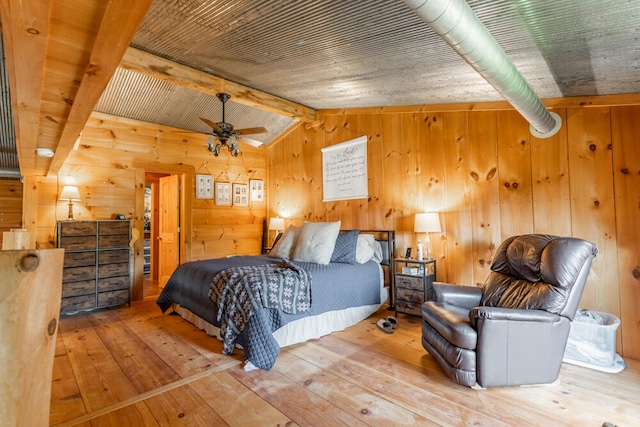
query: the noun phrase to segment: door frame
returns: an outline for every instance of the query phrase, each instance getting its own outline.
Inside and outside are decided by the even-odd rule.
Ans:
[[[171,175],[179,175],[180,185],[179,195],[180,199],[180,224],[179,263],[182,264],[190,260],[190,253],[192,229],[192,202],[193,182],[195,174],[195,167],[188,165],[172,165],[156,164],[149,166],[145,169],[136,169],[136,179],[134,221],[133,227],[140,231],[140,237],[134,244],[133,282],[131,290],[131,301],[138,301],[143,299],[144,281],[144,198],[146,174]]]

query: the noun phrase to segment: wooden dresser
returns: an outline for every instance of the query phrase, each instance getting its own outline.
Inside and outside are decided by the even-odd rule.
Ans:
[[[101,221],[59,221],[57,227],[57,247],[65,249],[62,288],[61,313],[71,313],[84,310],[130,303],[131,265],[131,254],[129,244],[131,232],[131,225],[129,220],[105,220]]]

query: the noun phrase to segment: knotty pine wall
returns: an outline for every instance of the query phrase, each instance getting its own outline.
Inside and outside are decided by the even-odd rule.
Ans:
[[[379,110],[327,111],[319,118],[320,126],[306,128],[302,124],[268,148],[269,214],[283,216],[298,226],[304,221],[342,221],[342,229],[393,229],[397,231],[397,256],[403,255],[406,247],[415,247],[417,238],[413,232],[413,214],[423,211],[439,211],[443,232],[431,236],[439,281],[479,286],[486,279],[496,247],[508,236],[527,233],[545,233],[583,238],[596,243],[600,251],[594,263],[581,303],[582,308],[612,313],[621,318],[622,325],[617,332],[618,353],[640,360],[640,121],[640,106],[625,107],[554,108],[564,121],[560,132],[549,139],[537,139],[530,134],[528,123],[514,110],[458,111],[414,111],[404,108],[389,112]],[[321,148],[361,136],[368,135],[369,199],[323,203],[322,196]]]
[[[266,202],[251,202],[248,207],[231,206],[216,206],[213,199],[195,199],[195,173],[206,173],[203,164],[216,181],[249,183],[249,179],[266,179],[266,149],[243,145],[241,156],[234,158],[224,151],[217,159],[205,147],[206,138],[200,134],[181,134],[175,129],[94,112],[83,131],[78,149],[71,153],[56,177],[33,177],[34,184],[25,186],[26,197],[32,196],[36,201],[33,216],[35,221],[37,248],[53,247],[55,243],[56,221],[67,219],[68,203],[57,198],[64,184],[73,183],[78,186],[82,200],[74,203],[74,218],[78,220],[113,219],[115,214],[123,213],[140,232],[141,239],[135,244],[134,299],[142,299],[143,238],[143,221],[145,172],[181,174],[184,183],[181,201],[186,215],[181,220],[185,243],[183,261],[222,257],[232,254],[260,254],[262,246],[262,230],[266,212]]]
[[[22,207],[23,185],[19,180],[8,180],[0,179],[0,247],[2,247],[3,233],[5,231],[22,228]]]

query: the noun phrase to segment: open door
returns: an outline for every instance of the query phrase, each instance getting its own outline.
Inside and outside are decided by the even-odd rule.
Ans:
[[[159,197],[158,234],[159,248],[158,265],[158,278],[159,286],[164,286],[175,269],[179,264],[179,209],[179,175],[172,175],[159,178]]]

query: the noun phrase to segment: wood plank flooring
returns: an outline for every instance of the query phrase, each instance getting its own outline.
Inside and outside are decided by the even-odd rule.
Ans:
[[[61,317],[53,372],[50,426],[157,426],[174,425],[197,426],[367,426],[371,425],[464,426],[601,426],[605,421],[621,427],[640,425],[640,362],[626,359],[627,369],[617,375],[564,364],[558,381],[552,385],[475,390],[453,384],[421,346],[420,326],[418,317],[399,315],[400,327],[391,335],[376,329],[375,321],[392,313],[385,309],[345,331],[283,349],[272,371],[243,371],[241,350],[232,356],[222,355],[222,344],[177,316],[163,315],[155,304],[155,297],[127,306]]]

